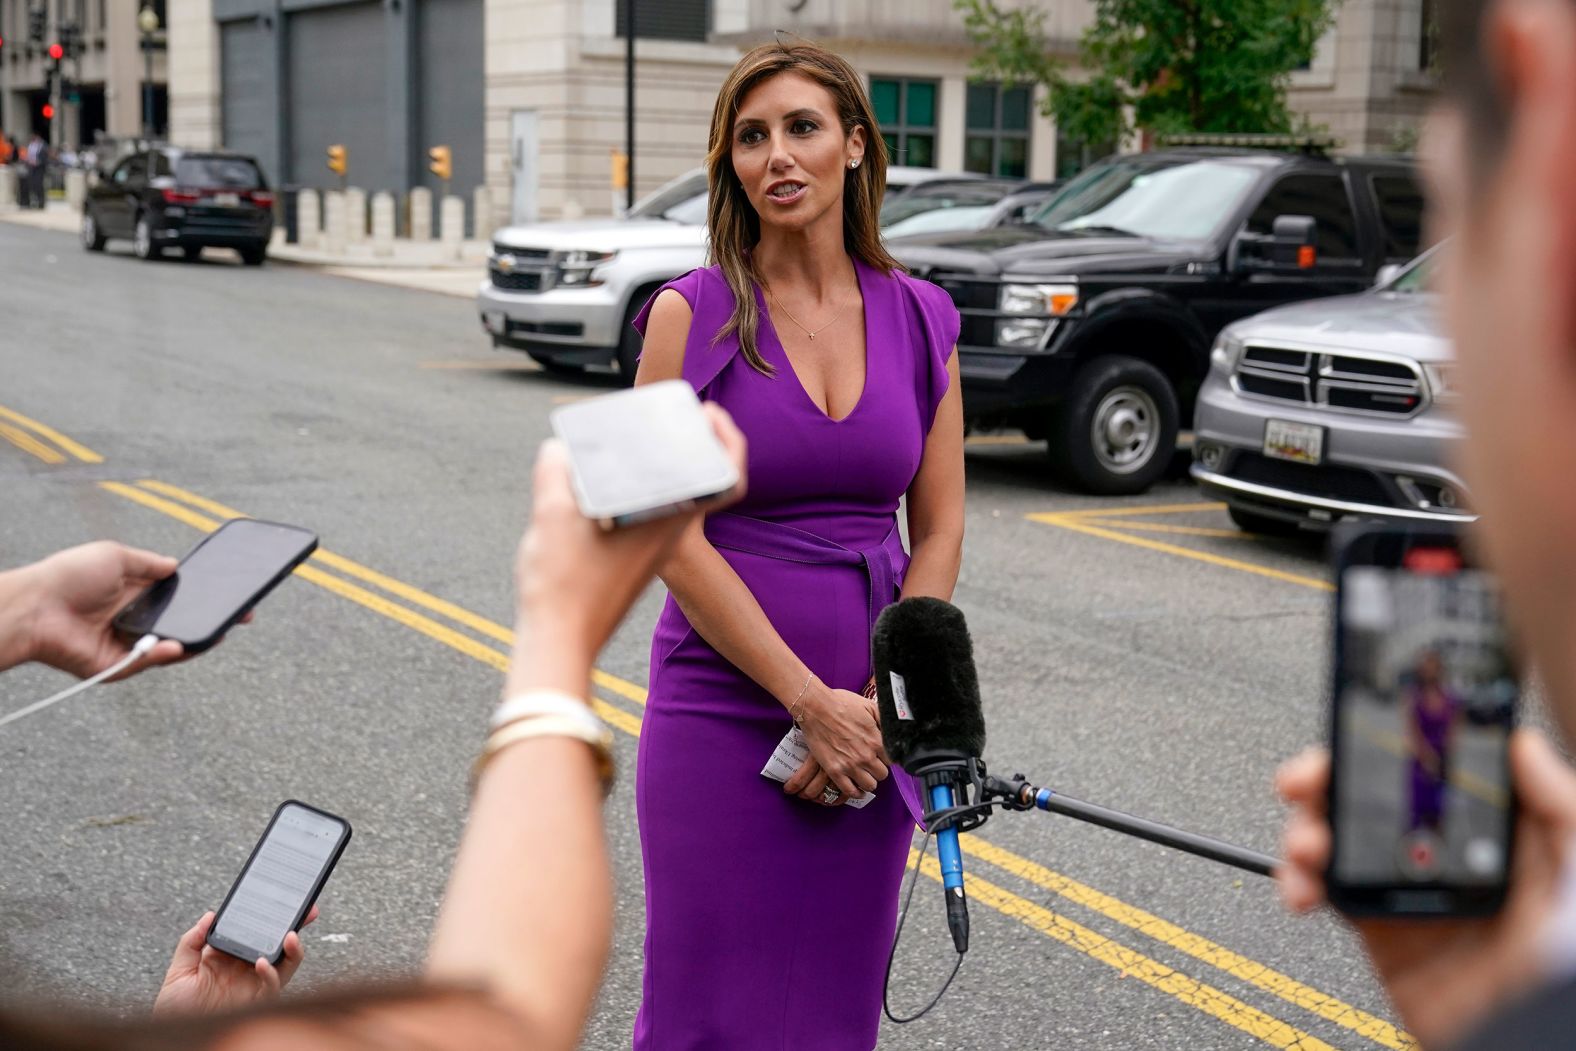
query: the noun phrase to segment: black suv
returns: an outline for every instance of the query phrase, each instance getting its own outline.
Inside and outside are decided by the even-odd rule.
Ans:
[[[139,259],[154,259],[170,248],[180,248],[188,259],[196,258],[204,247],[235,248],[247,266],[263,264],[273,227],[274,197],[255,158],[240,154],[216,151],[191,151],[164,146],[138,150],[119,159],[87,192],[80,231],[83,244],[90,251],[101,251],[108,239],[129,238]]]
[[[1422,200],[1409,158],[1331,158],[1304,143],[1300,151],[1193,146],[1110,158],[1073,179],[1022,225],[903,239],[890,247],[903,264],[949,291],[963,318],[959,349],[966,417],[975,428],[1012,427],[1048,444],[1053,460],[1069,481],[1093,493],[1141,493],[1159,479],[1172,459],[1179,429],[1189,425],[1215,336],[1230,321],[1286,302],[1356,292],[1372,285],[1381,266],[1410,260],[1419,249]]]

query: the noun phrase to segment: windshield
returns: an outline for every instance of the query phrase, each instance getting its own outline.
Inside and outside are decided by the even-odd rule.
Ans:
[[[1201,239],[1209,236],[1234,213],[1259,174],[1251,167],[1218,161],[1204,160],[1160,167],[1141,161],[1119,160],[1097,166],[1075,179],[1028,221],[1064,233],[1085,230],[1159,239]]]
[[[243,158],[208,156],[184,156],[177,162],[174,174],[177,184],[182,186],[257,189],[263,187],[261,173],[251,160]]]
[[[924,233],[979,229],[994,211],[993,206],[959,206],[936,209],[915,214],[887,226],[882,231],[885,237],[894,238]]]
[[[626,214],[627,218],[671,219],[688,222],[696,220],[681,219],[671,213],[680,206],[706,194],[708,186],[705,172],[694,172],[674,180],[636,203]],[[704,218],[704,204],[699,215]]]
[[[1384,291],[1405,294],[1425,293],[1433,291],[1438,268],[1437,253],[1430,251],[1415,261],[1394,280],[1390,284]]]

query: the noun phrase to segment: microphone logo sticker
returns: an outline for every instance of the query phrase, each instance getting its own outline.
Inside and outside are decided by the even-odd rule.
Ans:
[[[906,693],[906,684],[902,676],[893,670],[890,674],[895,712],[899,720],[906,721],[913,721],[913,714],[908,705]]]

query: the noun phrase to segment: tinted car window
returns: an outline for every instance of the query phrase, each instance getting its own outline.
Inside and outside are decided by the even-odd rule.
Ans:
[[[1320,261],[1359,259],[1354,211],[1344,179],[1340,175],[1299,174],[1284,177],[1274,185],[1248,220],[1247,229],[1256,234],[1271,235],[1275,218],[1288,215],[1311,216],[1316,222],[1315,248]]]
[[[206,156],[182,156],[175,168],[176,183],[183,186],[218,187],[244,189],[256,189],[262,186],[261,174],[255,163],[245,158]]]
[[[116,180],[130,183],[145,181],[147,174],[147,155],[139,154],[130,158],[123,164],[124,178]]]
[[[152,164],[151,176],[156,178],[169,176],[173,173],[171,164],[168,155],[161,153],[151,154]]]
[[[1400,174],[1375,176],[1372,183],[1380,214],[1384,256],[1387,262],[1409,259],[1417,253],[1421,239],[1421,229],[1424,200],[1418,184],[1409,177]]]

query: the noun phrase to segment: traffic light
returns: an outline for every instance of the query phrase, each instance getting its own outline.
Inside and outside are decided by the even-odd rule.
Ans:
[[[60,42],[55,42],[50,45],[47,52],[50,60],[57,64],[64,58],[65,51],[63,46]]]
[[[45,103],[42,107],[41,111],[43,118],[47,121],[51,121],[55,118],[56,111],[55,107],[49,103]]]
[[[343,178],[348,174],[348,148],[342,144],[334,144],[327,147],[327,165],[329,169]]]
[[[611,178],[613,190],[623,190],[627,188],[629,183],[629,158],[625,152],[614,149],[611,153]]]
[[[429,170],[446,184],[452,177],[452,153],[450,147],[442,145],[429,148]]]

